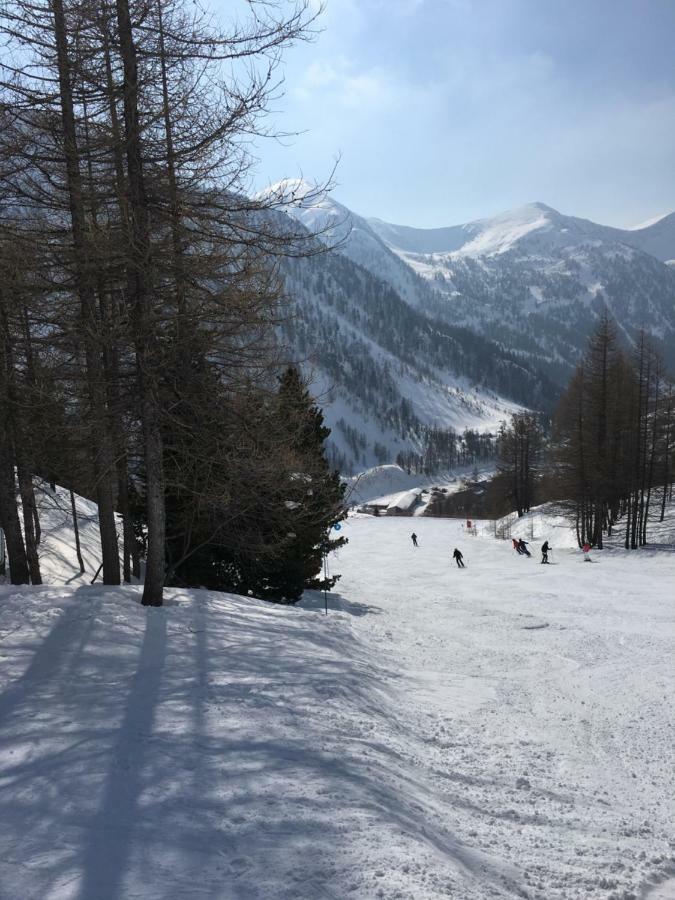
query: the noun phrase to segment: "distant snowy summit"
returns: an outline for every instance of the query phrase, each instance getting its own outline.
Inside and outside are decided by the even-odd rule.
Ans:
[[[310,231],[316,234],[325,234],[328,229],[337,229],[337,231],[329,236],[338,240],[347,236],[353,227],[354,214],[334,199],[330,191],[315,182],[300,178],[280,180],[260,192],[257,196],[282,208],[290,215],[299,221]]]
[[[402,253],[421,254],[443,254],[472,257],[496,255],[515,249],[526,255],[542,249],[560,249],[587,242],[616,243],[644,252],[664,262],[675,258],[675,212],[631,229],[621,229],[597,224],[589,220],[563,214],[541,202],[534,202],[495,216],[445,228],[423,229],[391,224],[375,218],[367,220],[374,231],[392,248]]]
[[[539,201],[484,219],[445,228],[421,229],[369,219],[368,224],[381,241],[445,300],[440,316],[469,328],[518,353],[540,367],[561,386],[565,384],[599,316],[607,309],[618,324],[620,333],[629,344],[636,341],[642,328],[655,339],[671,371],[675,369],[675,212],[633,228],[622,229],[563,214]]]
[[[469,257],[492,256],[518,248],[525,255],[544,248],[562,249],[586,242],[621,244],[648,254],[663,262],[675,261],[675,212],[656,217],[636,226],[623,229],[599,224],[587,219],[563,214],[542,202],[534,202],[488,217],[462,224],[436,228],[419,228],[389,223],[375,217],[360,216],[336,200],[331,193],[316,183],[302,178],[280,180],[261,192],[260,196],[274,197],[279,205],[309,229],[317,232],[339,227],[341,240],[352,230],[376,237],[399,254],[444,254]]]

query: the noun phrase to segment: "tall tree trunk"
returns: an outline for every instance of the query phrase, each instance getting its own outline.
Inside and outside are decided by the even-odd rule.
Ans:
[[[6,418],[3,414],[0,423],[0,522],[5,538],[11,583],[16,585],[29,583],[30,575],[17,504],[17,496],[13,448],[6,423]]]
[[[640,504],[640,487],[642,483],[643,411],[644,385],[644,355],[645,351],[644,334],[642,334],[641,339],[638,372],[638,393],[635,414],[635,434],[633,467],[633,488],[631,500],[632,507],[630,529],[630,549],[636,549],[638,545],[637,541]]]
[[[123,534],[123,577],[125,582],[131,582],[132,577],[140,577],[140,566],[135,544],[129,497],[129,476],[127,440],[122,424],[123,406],[120,394],[120,355],[118,346],[111,344],[107,368],[111,371],[110,388],[110,404],[112,412],[112,430],[116,460],[118,509],[122,518]],[[119,119],[117,100],[117,89],[113,75],[111,54],[110,21],[111,12],[107,0],[102,1],[101,34],[106,77],[105,86],[111,129],[111,145],[115,176],[115,192],[124,234],[127,240],[127,247],[131,243],[124,163],[124,139]],[[114,294],[109,297],[107,306],[111,332],[120,330],[120,307]]]
[[[146,568],[142,601],[144,605],[162,605],[165,573],[165,498],[160,404],[157,394],[157,336],[154,332],[148,278],[150,255],[148,208],[143,175],[141,138],[138,108],[138,78],[136,52],[128,0],[116,0],[116,6],[121,56],[124,70],[124,112],[129,200],[130,255],[128,273],[128,295],[133,305],[136,340],[136,354],[143,435],[146,478],[146,502],[148,534]]]
[[[671,442],[672,420],[673,407],[672,402],[672,386],[670,386],[668,393],[668,403],[666,413],[664,458],[663,463],[664,467],[663,488],[660,517],[660,521],[663,522],[665,518],[668,490],[669,485],[671,478]]]
[[[8,311],[8,300],[3,290],[0,294],[0,333],[2,337],[1,355],[3,371],[2,375],[3,383],[4,427],[8,443],[13,449],[12,465],[15,465],[22,506],[24,529],[24,546],[31,582],[35,584],[42,584],[37,547],[35,525],[37,514],[31,467],[28,461],[28,435],[23,420],[24,416],[21,389],[17,383],[17,375],[13,340]]]
[[[80,569],[80,574],[84,574],[85,570],[85,566],[81,552],[81,547],[76,505],[74,490],[71,488],[69,492],[70,494],[71,508],[73,527],[76,549],[77,558]]]
[[[35,355],[33,349],[33,341],[28,310],[25,303],[22,308],[22,313],[21,318],[22,322],[25,346],[26,370],[26,379],[34,397],[37,393],[35,365]],[[32,478],[31,476],[30,483],[30,499],[33,518],[33,525],[36,547],[39,547],[41,540],[41,527],[37,503],[35,499],[35,493]],[[34,465],[31,465],[31,472],[33,471]],[[24,429],[24,434],[27,430],[28,429]]]
[[[651,441],[651,445],[649,449],[649,463],[647,477],[647,490],[640,542],[643,547],[647,542],[647,529],[654,476],[655,461],[658,441],[658,435],[659,415],[658,415],[660,395],[660,372],[657,365],[654,386],[654,402]]]
[[[114,460],[107,425],[104,376],[99,345],[100,325],[97,314],[94,283],[86,237],[86,216],[76,131],[65,19],[62,0],[51,0],[58,65],[61,112],[75,267],[75,281],[81,307],[83,340],[85,352],[88,390],[92,416],[91,440],[95,485],[102,550],[104,584],[120,584],[119,559],[111,475],[114,470]]]
[[[32,585],[38,585],[42,583],[34,524],[37,513],[31,472],[23,465],[17,465],[17,469],[19,488],[22,504],[26,553]]]
[[[162,8],[162,0],[157,0],[157,5],[162,93],[163,116],[165,133],[167,176],[171,209],[171,222],[173,261],[173,271],[175,287],[177,315],[176,337],[180,358],[186,366],[189,362],[186,329],[187,325],[186,292],[184,264],[184,250],[181,232],[182,227],[175,159],[174,139],[171,115],[166,62],[164,26]]]
[[[123,426],[123,408],[120,395],[119,338],[120,332],[114,297],[106,281],[105,260],[100,260],[96,268],[96,292],[103,338],[102,358],[106,389],[107,414],[107,426],[111,441],[115,463],[109,474],[112,483],[111,490],[114,495],[116,487],[117,508],[122,517],[123,533],[123,578],[128,584],[131,580],[130,557],[131,525],[128,498],[127,444]],[[89,202],[92,223],[99,247],[104,247],[104,237],[99,228],[99,209],[93,165],[90,149],[86,91],[83,91],[81,101],[83,110]],[[123,179],[120,175],[120,147],[115,144],[119,137],[119,128],[113,131],[115,182],[116,192],[119,196]],[[104,35],[108,34],[104,25]],[[113,101],[112,110],[116,109]]]

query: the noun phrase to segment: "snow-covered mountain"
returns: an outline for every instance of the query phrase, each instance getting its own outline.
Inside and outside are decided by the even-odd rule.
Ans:
[[[283,199],[287,212],[310,232],[317,235],[327,245],[335,247],[338,253],[368,270],[372,275],[393,287],[404,301],[422,310],[428,310],[434,299],[434,289],[398,253],[393,251],[366,220],[338,202],[328,193],[319,191],[315,186],[299,179],[282,181],[268,189],[277,197]]]
[[[603,308],[608,307],[629,344],[643,327],[660,341],[667,362],[675,365],[675,213],[634,229],[617,229],[563,214],[539,202],[489,218],[447,228],[419,229],[363,218],[301,180],[276,184],[271,190],[284,200],[286,212],[334,250],[318,257],[289,261],[284,268],[288,293],[297,299],[301,314],[285,328],[290,345],[313,365],[318,388],[328,398],[327,413],[339,451],[355,467],[393,461],[397,450],[420,446],[420,427],[495,429],[516,403],[539,410],[552,408]]]
[[[422,452],[439,437],[433,433],[439,430],[495,432],[511,412],[525,404],[543,408],[550,393],[541,373],[516,355],[473,332],[433,316],[434,307],[444,305],[436,291],[378,237],[366,222],[325,196],[306,201],[312,189],[300,181],[273,187],[277,194],[282,191],[290,215],[335,250],[316,256],[287,260],[281,265],[288,295],[296,302],[298,314],[285,322],[282,333],[293,357],[305,360],[332,431],[331,440],[336,457],[347,472],[394,461],[400,451]]]
[[[495,216],[461,225],[434,229],[422,229],[393,225],[374,218],[368,220],[371,227],[387,244],[401,253],[426,255],[439,253],[475,257],[498,255],[515,248],[523,255],[533,255],[539,252],[572,247],[584,242],[601,242],[626,245],[655,257],[663,262],[675,259],[675,213],[661,217],[647,224],[630,229],[621,229],[596,224],[589,220],[561,214],[545,204],[536,202]]]
[[[441,317],[462,324],[527,355],[563,385],[601,310],[607,306],[630,343],[642,327],[659,340],[668,362],[675,365],[675,268],[667,263],[675,259],[675,213],[636,229],[617,229],[560,213],[542,203],[534,203],[493,217],[449,228],[419,229],[388,224],[376,219],[367,220],[374,232],[446,301]],[[434,304],[434,316],[440,313]]]
[[[493,431],[519,406],[518,399],[541,398],[540,374],[514,356],[481,337],[441,321],[434,321],[406,302],[391,286],[336,252],[315,257],[287,260],[283,268],[287,292],[295,301],[298,314],[286,319],[282,333],[293,357],[303,359],[314,380],[314,387],[333,433],[331,441],[344,471],[359,471],[374,464],[394,461],[398,453],[407,450],[424,451],[435,429]]]

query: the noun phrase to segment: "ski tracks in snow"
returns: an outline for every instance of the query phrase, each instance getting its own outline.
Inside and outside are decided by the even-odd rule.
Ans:
[[[431,820],[451,830],[464,847],[482,854],[502,876],[466,881],[457,897],[523,896],[538,900],[637,899],[666,873],[675,853],[673,754],[672,662],[674,646],[673,608],[666,583],[675,575],[675,561],[659,560],[668,570],[645,570],[641,561],[618,555],[607,558],[601,584],[595,570],[575,567],[576,553],[561,553],[555,571],[514,555],[506,544],[488,539],[466,539],[458,522],[417,519],[414,524],[426,553],[406,553],[407,521],[354,518],[349,522],[351,545],[342,553],[343,595],[381,607],[381,614],[354,623],[360,634],[400,668],[400,718],[414,725],[407,747],[421,779],[429,786]],[[450,556],[454,545],[460,545],[472,570],[458,573]],[[430,891],[418,897],[444,896]]]

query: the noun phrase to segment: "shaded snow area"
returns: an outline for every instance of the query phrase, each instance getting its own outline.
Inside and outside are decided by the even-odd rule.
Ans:
[[[388,748],[398,730],[392,701],[397,677],[364,648],[351,626],[356,613],[369,611],[357,604],[324,622],[315,611],[302,612],[204,592],[173,592],[167,609],[142,609],[137,589],[82,588],[4,589],[0,591],[1,680],[0,709],[0,897],[9,898],[112,900],[116,898],[236,898],[319,897],[336,878],[345,897],[353,876],[359,883],[364,856],[380,866],[402,855],[409,844],[406,834],[421,829],[424,815],[396,796],[408,773]],[[384,745],[369,763],[367,741]],[[380,840],[390,849],[379,854]]]
[[[675,555],[663,545],[635,555],[609,550],[588,565],[558,540],[551,567],[514,554],[509,542],[490,539],[486,522],[472,538],[454,520],[414,519],[419,549],[410,544],[411,520],[352,516],[343,525],[350,542],[329,565],[344,575],[323,616],[323,596],[310,594],[297,609],[209,592],[171,590],[164,609],[141,608],[139,588],[74,587],[0,588],[0,891],[1,900],[319,900],[409,900],[519,898],[534,900],[671,900],[675,866],[673,740],[673,692]],[[532,527],[537,545],[551,525],[545,511]],[[458,571],[450,558],[455,545],[464,552],[467,569]]]

